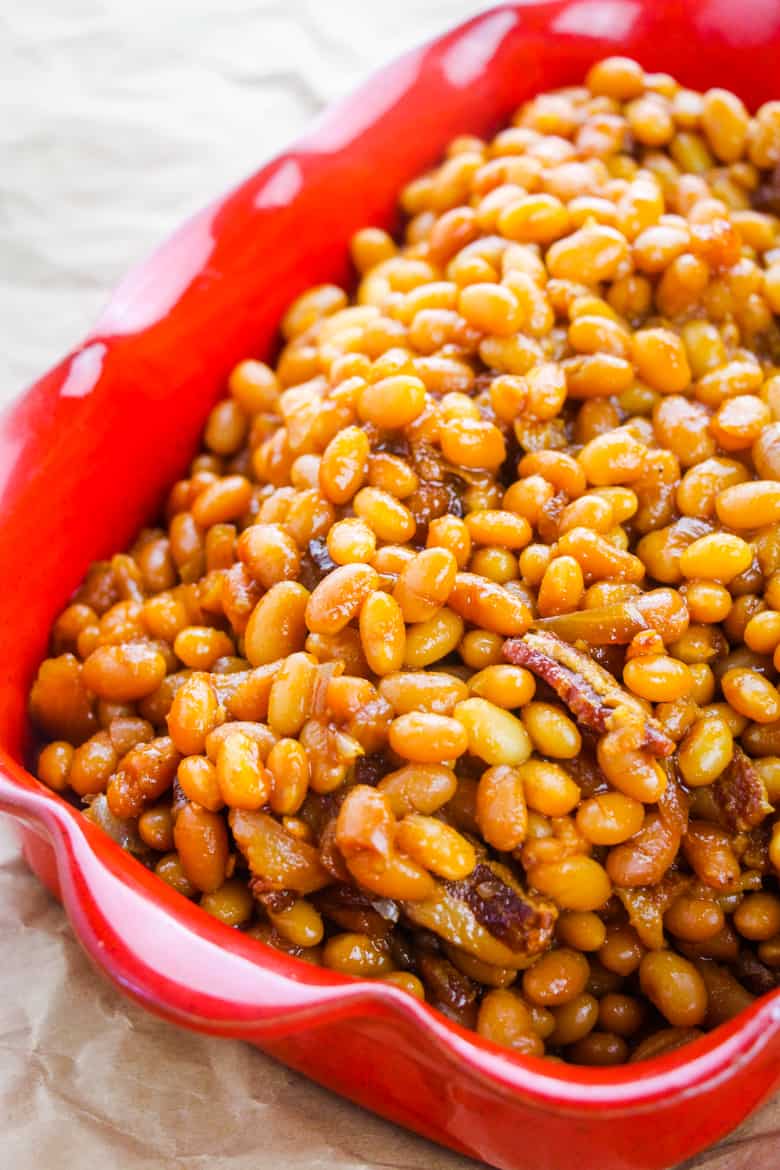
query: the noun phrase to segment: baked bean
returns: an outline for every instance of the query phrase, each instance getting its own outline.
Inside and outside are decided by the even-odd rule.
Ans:
[[[780,483],[768,480],[759,480],[748,483],[740,483],[724,488],[716,497],[716,511],[721,522],[728,527],[739,530],[777,523],[780,518]]]
[[[187,798],[211,811],[218,811],[223,807],[225,802],[219,785],[216,766],[204,755],[189,755],[183,759],[179,765],[177,776],[179,784]]]
[[[246,360],[238,364],[232,371],[229,381],[230,393],[247,414],[252,415],[274,407],[279,391],[278,381],[272,369],[263,362],[252,360]]]
[[[571,759],[577,756],[581,749],[581,736],[574,722],[557,707],[548,703],[533,701],[524,705],[521,714],[522,720],[534,747],[540,754],[558,759]]]
[[[68,784],[81,797],[105,791],[109,780],[117,765],[118,757],[108,732],[101,731],[89,738],[74,751],[70,764],[68,775]]]
[[[670,933],[686,942],[700,942],[711,938],[716,935],[724,928],[724,913],[715,901],[682,895],[675,900],[664,915],[664,925]]]
[[[719,827],[702,821],[691,821],[683,838],[683,852],[688,863],[702,882],[716,889],[729,889],[739,880],[739,863],[734,853],[727,833]]]
[[[472,512],[466,517],[466,524],[473,543],[480,545],[493,545],[509,549],[522,549],[531,540],[531,528],[526,519],[511,512],[485,509]]]
[[[679,848],[680,834],[657,813],[648,813],[642,828],[629,840],[612,848],[606,860],[606,869],[612,881],[618,886],[631,887],[657,884],[671,866]]]
[[[363,562],[371,562],[376,552],[376,537],[364,521],[356,518],[348,518],[335,523],[328,533],[327,542],[328,552],[334,562],[339,565]]]
[[[535,693],[535,679],[529,670],[503,663],[487,666],[469,679],[468,688],[472,693],[500,707],[511,709],[522,707],[529,703]]]
[[[615,229],[599,223],[584,226],[551,246],[545,258],[550,275],[556,278],[577,281],[590,285],[619,276],[625,267],[628,257],[628,250],[625,238]]]
[[[366,487],[361,489],[353,499],[353,506],[357,515],[362,518],[378,539],[390,542],[403,542],[413,537],[416,527],[414,517],[407,507],[389,493],[373,487]]]
[[[400,571],[393,595],[401,610],[404,621],[413,623],[426,622],[447,602],[456,579],[457,571],[457,561],[449,548],[431,547],[413,556]]]
[[[733,162],[741,156],[747,140],[749,125],[749,116],[743,104],[737,96],[725,89],[709,89],[703,96],[701,116],[701,125],[710,146],[717,158],[724,162]]]
[[[250,892],[244,883],[238,879],[229,879],[215,891],[203,894],[199,904],[206,912],[217,918],[227,926],[236,927],[242,926],[251,919],[254,907],[254,901]]]
[[[598,1024],[607,1032],[626,1038],[633,1036],[640,1030],[644,1022],[646,1013],[641,1001],[632,996],[616,993],[607,993],[599,1002],[598,1009]]]
[[[174,643],[174,653],[187,666],[198,671],[205,671],[212,667],[218,658],[232,655],[235,649],[232,639],[223,631],[206,626],[187,626],[177,634]]]
[[[115,645],[98,646],[85,660],[83,670],[83,679],[85,686],[102,698],[119,702],[132,702],[151,694],[160,684],[166,673],[165,659],[154,645],[138,641]]]
[[[241,516],[248,507],[252,492],[252,485],[244,476],[236,475],[220,479],[206,487],[196,498],[192,506],[192,516],[196,523],[202,528],[234,519]]]
[[[355,617],[370,594],[377,588],[379,577],[373,568],[364,564],[348,564],[335,569],[317,585],[308,600],[305,613],[306,626],[314,633],[330,635],[337,633]]]
[[[644,949],[634,929],[628,926],[607,927],[607,937],[598,952],[598,958],[603,967],[617,975],[626,977],[638,969],[644,953]]]
[[[319,485],[325,496],[335,504],[344,504],[350,501],[363,484],[367,473],[370,447],[367,435],[361,428],[352,425],[337,433],[329,442],[323,453],[319,469]]]
[[[583,993],[589,974],[588,960],[580,953],[567,948],[557,948],[543,956],[523,973],[522,984],[524,994],[532,1003],[547,1007],[570,1003]]]
[[[170,852],[174,846],[172,813],[169,806],[161,804],[145,810],[138,819],[138,832],[141,839],[145,844],[159,852]]]
[[[509,1047],[526,1055],[540,1056],[544,1053],[544,1045],[542,1039],[534,1030],[530,1011],[519,996],[508,990],[496,989],[487,993],[482,999],[477,1019],[476,1030],[481,1036],[496,1043]]]
[[[530,879],[535,888],[555,900],[558,905],[567,910],[590,911],[601,908],[611,895],[612,887],[609,877],[603,866],[591,857],[575,855],[556,862],[549,862],[534,867],[530,872]]]
[[[450,826],[434,818],[417,813],[410,813],[400,821],[396,835],[396,843],[399,849],[425,868],[448,880],[459,880],[466,877],[474,869],[476,858],[473,846],[463,836]]]
[[[770,841],[768,855],[770,863],[778,874],[780,874],[780,829],[776,822],[772,830],[772,835]]]
[[[627,431],[615,430],[606,432],[590,440],[582,449],[578,458],[588,480],[592,485],[603,486],[629,483],[641,477],[644,472],[647,450],[645,444],[638,441]]]
[[[619,844],[634,836],[642,827],[644,819],[644,807],[641,802],[619,792],[607,792],[595,796],[580,803],[576,817],[577,826],[585,838],[593,844],[601,846]]]
[[[403,616],[400,606],[393,598],[383,592],[373,592],[364,602],[360,612],[360,626],[361,640],[366,659],[373,672],[378,675],[385,675],[400,668],[404,660],[406,638]]]
[[[419,669],[433,664],[444,658],[453,651],[460,641],[464,630],[463,620],[449,608],[443,608],[426,621],[410,625],[407,629],[404,665],[413,669]],[[497,654],[500,660],[500,649]]]
[[[282,738],[273,745],[266,759],[266,766],[271,778],[272,786],[269,802],[273,811],[280,815],[291,815],[298,811],[305,798],[308,787],[309,775],[309,767],[307,755],[301,744],[296,739]]]
[[[380,977],[380,981],[395,987],[419,1000],[424,1001],[425,997],[425,991],[422,982],[414,975],[409,972],[401,971],[396,971]]]
[[[584,591],[584,576],[579,562],[570,556],[559,556],[551,559],[545,568],[539,586],[537,604],[540,616],[551,616],[557,614],[571,612],[578,608]]]
[[[433,519],[429,526],[426,544],[428,548],[444,548],[450,551],[455,558],[459,569],[465,568],[471,554],[471,539],[466,526],[462,520],[454,516],[445,515]]]
[[[310,597],[309,591],[297,582],[285,581],[273,585],[257,604],[250,615],[244,636],[244,651],[249,662],[254,666],[261,666],[275,661],[303,648],[306,635],[306,624],[305,615]]]
[[[579,1064],[597,1067],[608,1067],[624,1063],[628,1058],[629,1050],[625,1040],[621,1036],[614,1033],[593,1030],[569,1048],[569,1054],[572,1060]]]
[[[188,881],[197,889],[204,893],[212,893],[222,885],[226,876],[228,856],[228,841],[226,823],[219,814],[188,802],[179,812],[174,827],[174,839],[180,862]]]
[[[455,721],[462,727],[465,739],[464,748],[490,765],[519,765],[527,760],[531,752],[530,739],[521,721],[509,712],[480,697],[473,697],[457,704],[453,712]]]
[[[770,723],[780,718],[780,694],[774,686],[754,669],[736,667],[725,672],[720,681],[724,696],[730,705],[740,714],[757,723]]]
[[[234,731],[225,737],[218,750],[216,762],[216,779],[224,802],[231,807],[253,810],[262,807],[268,799],[271,785],[269,775],[262,762],[260,747],[257,742],[243,731]]]
[[[281,524],[255,524],[245,530],[239,539],[237,546],[238,556],[248,568],[252,576],[267,590],[280,581],[293,580],[300,570],[300,556],[297,546]]]
[[[691,788],[710,784],[725,771],[733,756],[734,747],[731,729],[721,717],[714,716],[697,720],[685,736],[680,745],[678,755],[678,762],[683,779]]]
[[[556,927],[556,935],[561,943],[578,951],[591,952],[598,951],[605,941],[606,935],[606,928],[600,917],[592,911],[568,910],[560,914]]]
[[[555,1028],[550,1037],[550,1044],[555,1047],[567,1046],[575,1043],[585,1037],[595,1027],[599,1017],[599,1003],[593,996],[585,992],[567,1003],[553,1009],[555,1020]]]
[[[549,761],[534,759],[530,759],[519,767],[518,771],[521,778],[526,801],[531,808],[545,816],[554,817],[563,816],[574,809],[580,801],[580,789],[563,768]]]
[[[525,838],[527,827],[527,809],[522,776],[519,769],[505,765],[499,765],[487,769],[481,776],[477,790],[476,817],[481,832],[486,841],[500,851],[510,851],[517,848]]]
[[[320,913],[304,898],[298,898],[291,905],[279,910],[268,910],[268,916],[275,929],[294,946],[304,948],[316,946],[321,942],[324,934],[324,926]]]
[[[43,748],[38,758],[37,775],[41,781],[56,792],[61,792],[67,789],[69,775],[74,755],[74,749],[71,743],[64,741],[52,741]]]
[[[707,1012],[707,993],[702,979],[693,964],[681,956],[668,951],[651,951],[643,957],[639,971],[640,984],[643,992],[667,1020],[675,1027],[694,1027],[702,1022]]]
[[[392,961],[390,955],[382,949],[367,935],[354,932],[347,932],[333,936],[327,941],[323,950],[322,960],[324,965],[344,974],[366,978],[372,978],[388,974],[392,968]]]
[[[623,673],[624,684],[635,694],[654,702],[670,702],[684,697],[691,692],[692,680],[687,665],[665,654],[648,654],[632,658],[625,666]]]
[[[397,717],[390,726],[389,737],[390,746],[401,757],[421,763],[432,764],[456,758],[464,753],[469,745],[466,728],[458,719],[425,712],[413,712]]]
[[[780,933],[780,899],[773,894],[762,892],[747,894],[734,913],[733,918],[734,925],[740,934],[747,939],[760,942],[767,941]]]
[[[506,456],[506,448],[503,436],[498,428],[493,424],[482,419],[462,418],[451,421],[442,432],[440,438],[442,451],[445,457],[454,464],[469,468],[494,470],[502,464]]]
[[[684,576],[691,578],[713,579],[727,584],[751,565],[753,554],[750,545],[739,537],[726,533],[711,533],[696,539],[683,550],[680,557],[680,569]]]
[[[585,82],[587,87],[594,95],[601,95],[620,101],[624,101],[639,97],[645,88],[646,76],[641,66],[634,60],[626,57],[614,56],[599,61],[588,71]]]
[[[193,898],[198,892],[187,876],[177,852],[170,852],[161,858],[155,866],[154,873],[184,897]]]
[[[524,633],[530,625],[531,616],[527,606],[517,595],[498,585],[474,574],[461,572],[456,575],[454,584],[448,598],[448,607],[465,620],[469,620],[483,629],[507,636],[514,636]]]

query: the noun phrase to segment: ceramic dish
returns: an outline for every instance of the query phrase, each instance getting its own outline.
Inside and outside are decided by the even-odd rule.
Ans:
[[[186,465],[208,410],[238,357],[268,350],[284,305],[311,283],[348,279],[347,240],[364,223],[389,225],[398,190],[460,132],[488,132],[534,91],[578,80],[596,58],[621,51],[699,88],[725,83],[753,106],[776,95],[780,10],[775,3],[726,0],[568,0],[497,7],[390,65],[329,112],[296,145],[186,224],[122,283],[90,336],[0,418],[0,480],[3,503],[0,554],[3,702],[0,711],[0,806],[19,820],[27,860],[41,879],[61,898],[79,939],[96,964],[121,988],[164,1018],[204,1031],[245,1039],[338,1092],[419,1133],[506,1170],[655,1170],[678,1163],[729,1131],[780,1082],[780,991],[763,999],[730,1023],[663,1059],[606,1070],[572,1067],[514,1055],[447,1021],[430,1008],[387,984],[356,981],[301,963],[227,928],[178,895],[24,770],[30,735],[24,701],[52,620],[92,560],[122,546],[159,505],[166,487]]]

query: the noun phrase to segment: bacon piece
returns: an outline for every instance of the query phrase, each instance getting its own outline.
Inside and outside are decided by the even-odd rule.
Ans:
[[[549,949],[558,912],[553,903],[525,892],[507,867],[495,862],[480,861],[467,878],[460,881],[438,881],[435,896],[423,901],[409,901],[402,903],[403,914],[414,926],[432,932],[454,946],[494,966],[520,968],[527,966],[527,958]]]
[[[658,800],[658,810],[661,817],[668,827],[682,836],[686,832],[688,825],[690,800],[680,781],[676,760],[664,760],[663,766],[667,776],[667,786]]]
[[[655,719],[647,715],[641,704],[586,652],[545,631],[533,630],[518,638],[508,639],[504,644],[504,657],[511,663],[525,667],[549,684],[579,722],[601,735],[609,730],[611,717],[618,706],[637,713],[641,719],[643,738],[638,746],[657,756],[667,756],[673,753],[675,745]]]
[[[746,832],[761,823],[772,810],[765,786],[751,760],[736,743],[732,761],[721,776],[713,783],[712,792],[726,827],[733,832]]]
[[[281,913],[291,908],[297,900],[297,896],[293,890],[276,890],[268,889],[263,878],[254,877],[249,878],[249,888],[256,900],[270,913]]]
[[[310,900],[319,912],[345,930],[366,934],[374,939],[383,938],[389,934],[399,917],[399,908],[397,903],[389,899],[380,899],[346,884],[339,884],[327,888],[314,894]]]
[[[586,732],[581,751],[572,759],[556,761],[571,777],[581,790],[581,800],[586,800],[609,790],[609,784],[597,762],[594,745],[590,742],[592,736]]]
[[[651,949],[661,949],[664,945],[663,916],[672,904],[691,884],[693,879],[689,876],[678,873],[667,873],[659,884],[654,886],[631,888],[616,888],[614,892],[628,912],[629,920],[643,945]]]
[[[769,212],[776,215],[780,215],[780,163],[778,163],[771,172],[765,175],[764,180],[754,191],[751,200],[752,206],[759,211]]]
[[[476,1002],[479,988],[470,978],[461,972],[446,958],[432,951],[420,951],[416,958],[417,969],[433,1000],[438,1005],[445,1005],[456,1012],[460,1012]]]
[[[545,948],[551,934],[555,918],[553,909],[548,903],[522,894],[502,879],[501,875],[487,863],[479,863],[468,877],[456,882],[450,881],[444,883],[449,893],[466,904],[480,923],[496,938],[514,951],[526,951],[534,954]]]
[[[749,991],[758,996],[768,993],[780,985],[780,971],[774,970],[763,964],[751,950],[743,947],[737,959],[735,972],[738,979]]]
[[[294,837],[271,816],[261,811],[232,808],[228,817],[235,841],[245,858],[253,875],[252,889],[255,896],[262,891],[292,891],[298,895],[310,893],[328,884],[332,879],[321,863],[316,847]]]

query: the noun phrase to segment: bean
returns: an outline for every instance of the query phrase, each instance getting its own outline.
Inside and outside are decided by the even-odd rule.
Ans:
[[[252,610],[244,635],[245,656],[254,667],[271,663],[303,648],[306,635],[305,615],[310,596],[309,591],[297,582],[283,581],[272,586]]]
[[[468,751],[483,760],[489,765],[516,765],[524,763],[531,753],[531,743],[523,723],[509,712],[479,697],[473,697],[457,704],[454,710],[454,718],[462,728]]]
[[[225,822],[219,814],[188,802],[179,812],[174,827],[174,840],[181,864],[188,881],[197,889],[204,893],[210,893],[218,889],[225,880],[228,857],[228,840]]]
[[[400,671],[387,674],[379,683],[379,692],[391,705],[398,715],[420,710],[450,716],[457,702],[468,698],[469,688],[461,680],[449,673],[430,671]]]
[[[420,763],[433,764],[459,757],[467,750],[469,743],[466,729],[458,719],[425,712],[413,712],[397,717],[390,726],[389,739],[390,745],[400,757]]]
[[[599,909],[608,899],[612,891],[610,879],[604,868],[594,859],[581,855],[575,855],[556,862],[551,862],[533,867],[529,876],[534,886],[543,893],[554,899],[560,907],[567,910],[588,911]]]
[[[526,1055],[541,1056],[544,1050],[544,1043],[533,1028],[533,1021],[528,1008],[519,996],[508,990],[497,989],[487,993],[482,999],[479,1010],[476,1027],[479,1034],[492,1042],[509,1047]]]
[[[425,868],[448,880],[462,880],[474,869],[476,858],[473,846],[456,830],[434,818],[417,813],[409,813],[400,821],[396,835],[396,843],[399,849]]]
[[[166,673],[165,659],[154,646],[143,642],[130,642],[125,644],[100,646],[91,653],[84,663],[83,678],[85,686],[102,698],[118,702],[132,702],[151,694],[160,684]]]
[[[588,960],[580,953],[567,948],[558,948],[545,954],[523,973],[522,984],[524,994],[532,1003],[542,1006],[557,1006],[571,1002],[583,993],[589,974]]]
[[[718,517],[725,526],[739,530],[756,528],[764,525],[777,523],[780,518],[780,483],[768,480],[758,480],[745,483],[738,483],[723,489],[716,497],[716,509]]]
[[[641,829],[644,818],[644,807],[641,802],[619,792],[607,792],[593,797],[580,803],[576,816],[577,826],[588,841],[595,845],[614,845],[622,843],[635,835]]]
[[[368,664],[375,675],[383,676],[400,669],[404,660],[406,644],[406,635],[403,614],[398,602],[384,592],[376,591],[369,594],[363,602],[360,610],[359,625],[362,648]]]
[[[501,852],[509,852],[517,848],[526,836],[528,820],[524,783],[520,769],[506,765],[498,765],[485,770],[480,779],[477,790],[476,817],[481,832],[486,841]]]
[[[238,556],[247,567],[253,577],[266,590],[281,581],[292,580],[297,576],[300,569],[300,555],[297,546],[285,529],[280,524],[255,524],[245,530],[238,541],[237,550]]]
[[[707,992],[701,977],[692,963],[680,956],[668,951],[650,951],[642,959],[639,971],[640,984],[643,992],[673,1027],[694,1027],[703,1021],[707,1011]]]
[[[336,568],[318,584],[308,599],[305,612],[306,625],[313,633],[331,635],[338,633],[358,614],[364,602],[377,587],[379,579],[375,569],[363,564],[348,564]]]

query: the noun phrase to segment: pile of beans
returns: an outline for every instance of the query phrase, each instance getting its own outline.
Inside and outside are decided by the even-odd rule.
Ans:
[[[354,298],[333,284],[310,288],[287,309],[276,366],[251,358],[239,363],[206,423],[202,451],[170,493],[161,526],[144,530],[128,552],[96,564],[53,628],[50,652],[31,690],[31,716],[45,739],[37,773],[186,898],[266,944],[345,974],[387,981],[502,1046],[588,1065],[611,1065],[664,1053],[726,1020],[780,981],[780,339],[780,101],[751,113],[725,89],[697,93],[621,57],[595,64],[583,84],[531,99],[491,141],[468,136],[453,140],[442,163],[401,192],[406,225],[400,244],[376,226],[357,231],[350,246],[358,278]]]

